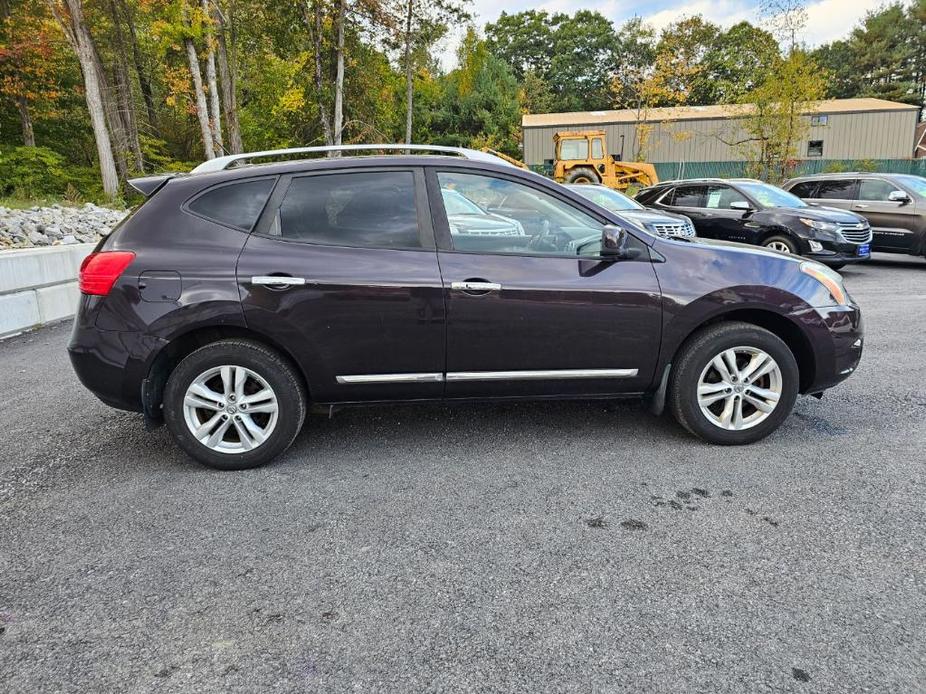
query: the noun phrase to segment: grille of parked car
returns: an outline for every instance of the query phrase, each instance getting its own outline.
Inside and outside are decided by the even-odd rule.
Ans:
[[[695,231],[693,225],[689,223],[654,223],[651,228],[658,234],[662,236],[691,237],[695,235]]]
[[[839,223],[840,231],[842,235],[847,241],[858,244],[869,243],[872,239],[872,232],[869,225],[861,222],[857,223]]]

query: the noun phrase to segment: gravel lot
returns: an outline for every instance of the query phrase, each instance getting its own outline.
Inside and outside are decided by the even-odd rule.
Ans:
[[[654,420],[640,405],[584,403],[360,409],[312,419],[292,450],[269,468],[241,473],[217,473],[194,465],[173,446],[165,430],[146,434],[139,417],[106,408],[77,383],[64,352],[70,326],[56,326],[0,343],[0,685],[5,692],[302,691],[918,692],[926,690],[926,384],[926,261],[882,256],[867,266],[845,270],[848,287],[866,311],[867,348],[858,374],[821,400],[802,398],[785,426],[769,440],[741,449],[711,447],[687,437],[670,419]]]

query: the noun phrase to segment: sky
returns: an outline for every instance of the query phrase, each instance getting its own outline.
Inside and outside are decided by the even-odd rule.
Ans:
[[[638,15],[658,30],[683,17],[700,14],[707,20],[725,27],[744,20],[759,24],[759,0],[649,0],[645,2],[635,2],[631,0],[509,0],[473,0],[472,6],[477,24],[480,28],[487,22],[493,21],[504,11],[510,14],[533,8],[571,14],[580,9],[596,10],[617,24]],[[808,46],[813,47],[845,36],[868,12],[886,4],[887,0],[807,0],[808,23],[802,38]],[[448,49],[444,54],[451,68],[458,38],[452,37]]]

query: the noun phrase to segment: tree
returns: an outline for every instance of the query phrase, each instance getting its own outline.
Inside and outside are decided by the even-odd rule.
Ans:
[[[101,86],[97,50],[85,20],[82,0],[47,0],[51,12],[57,20],[80,63],[84,80],[85,96],[95,139],[104,193],[110,199],[115,199],[119,191],[119,180],[113,155],[112,146],[106,120],[105,106]]]
[[[553,37],[553,54],[547,79],[555,99],[555,108],[559,111],[596,110],[608,108],[611,102],[610,85],[618,66],[618,41],[612,24],[599,13],[581,9],[572,16],[557,15],[553,18],[556,28]]]
[[[739,102],[743,95],[756,88],[780,54],[778,43],[770,33],[747,22],[740,22],[715,37],[701,60],[702,71],[690,97],[690,103],[701,104],[730,104]]]
[[[496,22],[486,24],[485,29],[487,47],[493,54],[506,63],[519,81],[523,81],[527,72],[542,80],[549,73],[552,54],[554,27],[554,23],[547,12],[543,10],[529,10],[510,15],[503,11]]]
[[[761,84],[743,97],[743,139],[728,143],[739,147],[749,163],[750,173],[766,180],[781,181],[788,177],[798,155],[797,144],[806,134],[810,126],[810,118],[806,115],[815,102],[825,97],[826,81],[824,73],[808,53],[795,48],[786,58],[778,59]]]

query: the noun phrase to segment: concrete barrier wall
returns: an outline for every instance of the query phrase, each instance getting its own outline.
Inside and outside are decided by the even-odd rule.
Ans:
[[[0,338],[72,316],[75,312],[79,297],[77,278],[81,261],[94,249],[94,244],[76,244],[72,245],[7,251],[0,252]]]

